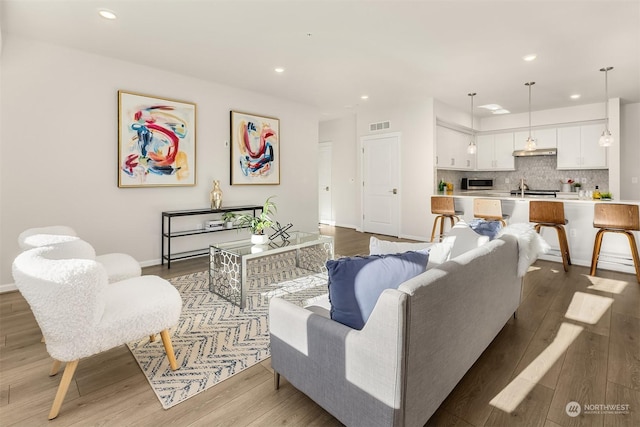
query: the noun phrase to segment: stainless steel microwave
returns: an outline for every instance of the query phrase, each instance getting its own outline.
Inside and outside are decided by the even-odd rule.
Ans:
[[[493,189],[494,181],[493,179],[468,178],[462,178],[461,187],[462,190],[489,190]]]

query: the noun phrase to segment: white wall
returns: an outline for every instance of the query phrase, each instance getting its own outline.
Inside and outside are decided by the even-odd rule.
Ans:
[[[640,168],[640,103],[622,105],[620,110],[621,114],[621,135],[620,140],[624,142],[620,148],[621,159],[620,166],[621,189],[620,198],[624,200],[640,200]],[[635,176],[636,182],[631,181]]]
[[[400,190],[401,204],[401,224],[400,233],[401,237],[423,240],[430,237],[432,218],[430,212],[430,197],[434,192],[435,126],[434,99],[430,98],[418,105],[375,110],[371,109],[365,109],[357,114],[357,123],[358,147],[363,136],[396,132],[401,132],[401,186]],[[390,129],[373,133],[369,132],[369,124],[390,120]],[[361,213],[361,187],[359,187],[357,213]],[[361,152],[358,151],[357,167],[359,178],[361,165]]]
[[[319,142],[332,141],[332,201],[333,219],[338,227],[358,228],[360,224],[358,202],[360,195],[359,177],[357,167],[357,155],[356,116],[350,115],[346,117],[322,122],[319,125]]]
[[[316,157],[318,130],[317,112],[313,108],[263,95],[126,62],[5,35],[2,59],[0,119],[5,125],[1,128],[0,188],[2,216],[0,222],[0,249],[3,255],[0,265],[0,284],[11,283],[11,262],[18,253],[17,236],[24,229],[41,225],[64,224],[71,226],[100,253],[121,251],[129,253],[144,264],[157,263],[160,258],[161,211],[208,207],[212,179],[220,179],[224,194],[223,205],[261,204],[267,196],[276,195],[279,222],[292,222],[298,230],[317,230],[318,216]],[[197,103],[197,185],[193,187],[147,188],[117,188],[117,93],[118,89]],[[245,111],[280,118],[281,186],[229,186],[229,152],[224,143],[229,139],[229,110]],[[205,235],[206,242],[218,239],[231,240],[239,238],[235,231]],[[183,239],[184,245],[189,246],[190,240]]]

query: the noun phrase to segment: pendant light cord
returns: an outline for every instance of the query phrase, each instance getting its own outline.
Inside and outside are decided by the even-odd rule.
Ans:
[[[529,94],[528,103],[529,115],[528,113],[529,123],[529,139],[531,139],[531,87],[534,83],[535,82],[531,82],[527,83]]]

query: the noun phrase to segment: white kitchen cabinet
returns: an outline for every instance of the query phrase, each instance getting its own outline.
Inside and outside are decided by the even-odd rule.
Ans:
[[[536,141],[537,148],[557,148],[557,141],[556,128],[547,128],[545,129],[532,129],[532,136]],[[514,144],[515,150],[525,150],[526,141],[529,135],[529,130],[524,131],[519,131],[514,133]]]
[[[607,169],[607,155],[606,148],[599,146],[598,140],[605,125],[599,124],[589,125],[563,127],[557,128],[557,169]]]
[[[509,132],[507,133],[491,134],[479,135],[476,140],[477,144],[477,170],[515,170],[515,164],[513,155],[514,147],[514,133]]]
[[[436,164],[438,169],[467,170],[473,170],[475,167],[475,154],[467,154],[467,149],[471,136],[465,133],[456,131],[442,126],[437,126],[436,143]]]

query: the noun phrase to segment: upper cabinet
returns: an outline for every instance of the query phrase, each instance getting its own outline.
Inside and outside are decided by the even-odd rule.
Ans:
[[[471,136],[465,133],[457,131],[441,126],[437,126],[436,157],[436,164],[438,169],[467,170],[473,170],[475,167],[475,155],[467,154],[467,149]]]
[[[549,128],[547,129],[531,129],[532,136],[536,141],[537,148],[557,148],[557,139],[556,128]],[[525,150],[526,141],[529,135],[528,129],[527,131],[519,131],[514,134],[515,138],[514,145],[516,150]]]
[[[596,124],[594,125],[588,125],[561,127],[557,129],[557,169],[606,169],[608,166],[606,148],[600,146],[598,141],[601,133],[604,128],[603,124]]]
[[[513,155],[514,147],[514,132],[480,135],[476,137],[477,148],[477,170],[515,170],[515,164]]]

